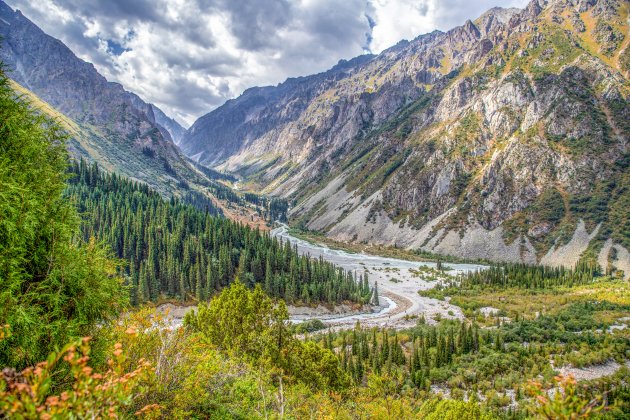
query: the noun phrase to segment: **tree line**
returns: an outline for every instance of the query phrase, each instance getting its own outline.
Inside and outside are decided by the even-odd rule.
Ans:
[[[562,286],[571,287],[571,286],[591,283],[599,272],[596,266],[582,262],[573,269],[569,269],[562,266],[558,267],[553,267],[541,265],[531,265],[520,263],[505,263],[491,266],[486,269],[468,272],[459,276],[456,283],[463,288],[479,287],[483,288],[502,287],[500,288],[511,287],[538,289]]]
[[[393,370],[402,369],[406,374],[408,381],[421,389],[428,389],[431,383],[430,370],[450,365],[454,362],[455,357],[478,352],[482,344],[486,343],[497,349],[502,348],[503,342],[499,334],[481,334],[477,325],[461,322],[447,328],[422,324],[413,329],[410,337],[405,337],[405,346],[400,339],[400,334],[395,331],[382,328],[362,329],[359,324],[351,331],[342,331],[336,334],[330,332],[321,335],[318,340],[323,346],[336,353],[340,360],[342,367],[356,383],[362,383],[368,373],[392,375]]]
[[[116,256],[127,263],[123,273],[131,287],[131,301],[135,304],[169,298],[205,300],[232,282],[237,275],[249,288],[259,283],[270,296],[283,299],[289,303],[305,303],[324,302],[332,304],[347,301],[367,303],[374,298],[367,276],[360,278],[323,260],[300,255],[288,242],[282,242],[266,233],[215,215],[213,207],[208,207],[204,210],[174,198],[165,200],[149,187],[103,171],[95,164],[79,161],[71,164],[66,196],[75,202],[82,217],[81,234],[84,240],[95,237],[109,245]]]

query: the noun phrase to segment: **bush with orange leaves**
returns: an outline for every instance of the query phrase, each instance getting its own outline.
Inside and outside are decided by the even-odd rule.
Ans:
[[[124,368],[125,356],[120,343],[116,344],[104,372],[96,372],[88,365],[91,339],[87,337],[78,342],[66,345],[61,351],[50,354],[47,360],[18,372],[9,368],[4,369],[0,378],[0,417],[5,417],[18,419],[33,418],[49,419],[74,417],[83,418],[118,418],[130,414],[128,411],[133,399],[145,391],[145,384],[153,373],[153,369],[148,362],[141,360],[133,371],[128,371]],[[58,394],[52,393],[53,374],[64,362],[68,365],[73,378],[71,387]],[[149,418],[158,416],[160,408],[157,404],[144,407],[134,414]],[[7,336],[7,328],[1,329],[0,336]]]
[[[541,418],[559,420],[568,420],[589,418],[595,414],[603,411],[606,407],[603,396],[597,395],[589,397],[580,394],[577,382],[573,376],[559,376],[554,377],[552,392],[547,391],[541,383],[537,382],[531,382],[528,391],[529,395],[533,397],[534,403],[529,408],[531,413],[537,418]]]

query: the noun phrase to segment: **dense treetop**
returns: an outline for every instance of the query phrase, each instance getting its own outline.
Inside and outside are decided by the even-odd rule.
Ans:
[[[144,185],[101,171],[97,165],[82,161],[73,163],[70,170],[72,176],[65,194],[78,206],[83,218],[81,229],[84,240],[94,236],[110,245],[116,256],[128,262],[124,272],[131,287],[133,304],[156,301],[163,297],[204,300],[217,291],[231,283],[238,273],[243,283],[251,287],[259,283],[270,296],[282,298],[291,303],[298,302],[304,303],[319,302],[338,303],[346,300],[365,303],[370,301],[373,293],[366,278],[359,279],[322,259],[316,260],[299,254],[288,242],[282,243],[268,234],[224,218],[215,217],[210,210],[203,210],[175,199],[165,200],[156,192]]]

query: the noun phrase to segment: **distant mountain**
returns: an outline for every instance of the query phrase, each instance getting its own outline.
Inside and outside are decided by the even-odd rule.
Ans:
[[[285,81],[276,87],[253,88],[196,121],[179,144],[188,157],[210,166],[242,175],[244,187],[256,188],[297,201],[292,211],[293,223],[343,241],[386,244],[463,257],[573,265],[580,261],[599,262],[602,268],[620,268],[630,275],[630,169],[629,140],[630,136],[628,3],[620,0],[532,0],[524,10],[494,8],[475,20],[446,32],[437,31],[398,44],[376,56],[359,57],[320,74]]]
[[[202,164],[213,165],[239,154],[241,150],[267,135],[276,135],[274,130],[299,119],[313,101],[359,66],[371,60],[372,56],[366,55],[355,58],[349,62],[343,61],[329,71],[312,76],[289,79],[276,87],[257,87],[249,89],[236,99],[227,101],[224,105],[197,120],[185,135],[180,146],[187,155]]]
[[[151,105],[155,119],[156,123],[165,128],[168,132],[171,138],[175,144],[179,144],[185,133],[186,129],[179,124],[176,120],[168,116],[155,105]]]
[[[159,191],[168,194],[180,192],[191,183],[204,182],[203,175],[194,169],[173,143],[181,138],[183,128],[152,104],[148,104],[136,95],[125,90],[120,84],[109,82],[97,72],[93,65],[80,59],[60,41],[49,36],[19,12],[0,1],[0,34],[1,40],[0,59],[6,67],[8,75],[19,85],[16,89],[27,94],[54,116],[63,115],[65,126],[72,126],[72,136],[71,149],[75,155],[97,161],[104,167],[140,181],[146,182]]]

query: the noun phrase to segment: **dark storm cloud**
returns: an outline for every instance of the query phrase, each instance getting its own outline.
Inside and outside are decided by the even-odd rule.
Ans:
[[[365,15],[364,15],[368,22],[369,27],[369,31],[365,31],[365,43],[363,47],[364,52],[369,53],[371,53],[371,43],[373,39],[372,33],[372,29],[376,26],[376,22],[374,20],[370,15],[366,13]]]
[[[229,88],[225,82],[222,86],[217,86],[218,94],[211,93],[206,95],[200,96],[198,86],[194,83],[192,83],[185,78],[176,76],[170,84],[164,87],[161,91],[161,97],[181,113],[186,114],[195,114],[200,108],[204,109],[218,107],[225,102],[225,95],[229,93]]]
[[[55,2],[67,10],[76,15],[85,16],[105,16],[110,19],[126,20],[133,21],[152,21],[158,23],[163,23],[161,10],[159,10],[160,4],[153,0],[109,0],[105,1],[99,0],[64,0]]]
[[[361,10],[361,1],[352,1],[348,0],[343,2],[333,1],[322,1],[318,7],[306,11],[302,14],[300,22],[305,30],[312,34],[315,39],[324,44],[327,49],[333,49],[340,40],[350,39],[354,40],[363,41],[361,38],[370,27],[369,22],[363,13],[356,13]]]

